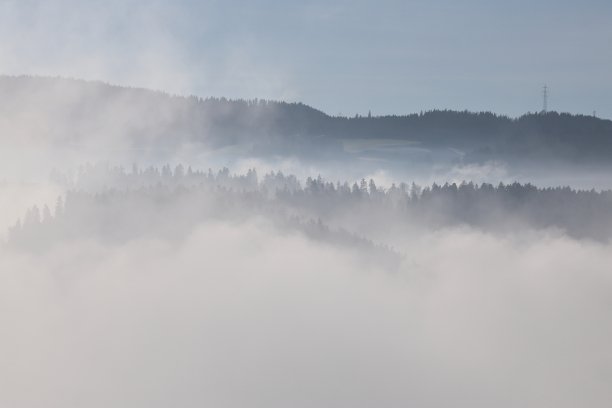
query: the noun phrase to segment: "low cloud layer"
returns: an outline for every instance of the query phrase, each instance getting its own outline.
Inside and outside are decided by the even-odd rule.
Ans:
[[[199,225],[183,243],[161,239],[136,239],[119,246],[106,246],[96,241],[65,243],[38,255],[3,248],[0,260],[0,319],[3,333],[0,339],[0,405],[26,407],[163,407],[170,406],[279,407],[401,406],[542,407],[606,407],[612,397],[609,386],[612,375],[610,308],[612,247],[606,244],[587,244],[560,236],[537,234],[505,239],[470,230],[449,230],[429,234],[401,249],[405,256],[399,272],[371,265],[364,266],[354,250],[319,243],[296,233],[281,231],[262,219],[236,223],[210,221]]]

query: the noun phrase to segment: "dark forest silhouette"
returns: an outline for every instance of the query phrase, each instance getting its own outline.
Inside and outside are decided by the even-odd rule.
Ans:
[[[386,252],[385,241],[376,246],[369,241],[388,235],[410,233],[464,225],[495,233],[505,233],[527,228],[537,230],[554,229],[574,237],[608,241],[612,236],[612,191],[575,190],[568,187],[540,188],[530,184],[475,184],[470,182],[438,184],[424,187],[402,183],[385,189],[377,186],[373,180],[352,183],[326,181],[320,177],[307,179],[302,183],[294,176],[275,171],[260,178],[254,168],[243,175],[232,175],[228,169],[200,171],[184,166],[139,169],[135,165],[129,172],[122,168],[97,165],[82,168],[76,180],[62,179],[70,189],[64,200],[60,198],[55,209],[33,207],[11,231],[9,241],[16,244],[37,242],[44,246],[56,240],[102,237],[111,242],[119,242],[155,231],[169,236],[181,236],[196,224],[214,219],[245,220],[256,215],[272,219],[290,229],[304,231],[308,236],[353,246],[362,245]]]
[[[124,138],[131,146],[157,148],[178,148],[186,144],[214,148],[237,145],[248,145],[250,154],[265,156],[281,154],[321,158],[340,158],[348,155],[342,144],[349,140],[364,139],[372,141],[389,140],[403,141],[422,149],[455,149],[461,152],[462,161],[473,162],[502,159],[519,163],[552,160],[586,164],[612,164],[612,121],[589,116],[555,112],[529,113],[515,119],[487,112],[436,110],[400,116],[372,116],[334,117],[301,103],[291,103],[262,100],[229,100],[225,98],[209,98],[173,96],[161,92],[113,86],[97,82],[31,77],[2,77],[0,81],[0,114],[8,121],[30,120],[42,111],[47,119],[58,120],[41,131],[55,142],[77,144],[88,140],[89,123],[94,119],[101,121],[113,106],[128,116],[121,119],[125,130]],[[26,107],[29,111],[28,118],[19,118],[11,112]],[[406,160],[405,152],[396,150],[394,158]],[[116,121],[123,116],[116,113],[111,120]]]

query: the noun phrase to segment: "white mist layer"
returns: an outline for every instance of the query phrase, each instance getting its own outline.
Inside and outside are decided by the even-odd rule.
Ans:
[[[181,244],[159,240],[135,240],[120,246],[103,246],[95,242],[62,244],[40,255],[4,250],[0,257],[0,385],[0,407],[185,407],[208,406],[237,407],[383,407],[408,406],[431,407],[456,406],[483,407],[607,407],[611,398],[612,363],[610,311],[612,307],[612,247],[551,236],[533,236],[511,240],[466,230],[433,233],[401,249],[406,255],[402,268],[394,273],[361,264],[356,253],[311,241],[298,234],[280,232],[266,222],[203,224]]]
[[[45,205],[53,209],[59,196],[64,193],[61,187],[48,182],[44,183],[36,182],[18,182],[0,181],[0,242],[4,241],[6,237],[8,229],[14,226],[17,221],[24,216],[24,210],[35,205],[42,209]]]

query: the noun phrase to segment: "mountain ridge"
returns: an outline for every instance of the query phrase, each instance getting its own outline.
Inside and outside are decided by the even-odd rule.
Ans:
[[[24,134],[20,136],[59,143],[111,140],[122,145],[175,147],[191,144],[214,148],[237,145],[249,145],[253,154],[273,154],[307,156],[346,154],[342,146],[343,140],[366,139],[374,144],[383,139],[401,140],[428,150],[453,149],[461,153],[463,160],[476,162],[490,160],[542,160],[546,159],[586,163],[591,162],[612,163],[612,121],[591,116],[553,112],[527,113],[516,118],[489,112],[437,110],[401,115],[365,116],[333,116],[303,103],[256,99],[250,100],[176,95],[157,90],[108,84],[103,82],[64,78],[1,75],[0,80],[0,130],[10,141],[13,128]],[[401,151],[387,151],[384,155],[403,156]]]

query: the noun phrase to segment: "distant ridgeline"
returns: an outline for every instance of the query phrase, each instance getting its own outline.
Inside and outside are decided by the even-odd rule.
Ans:
[[[301,103],[290,103],[259,100],[230,100],[223,98],[180,97],[149,90],[113,86],[97,82],[49,78],[0,76],[0,142],[25,139],[46,140],[56,143],[101,143],[105,141],[126,144],[132,147],[165,148],[178,148],[187,144],[201,145],[207,148],[217,148],[237,145],[244,146],[247,153],[260,156],[282,154],[321,158],[352,155],[345,147],[350,140],[399,141],[421,149],[453,149],[464,161],[475,162],[496,159],[535,161],[547,159],[580,163],[612,164],[612,121],[589,116],[552,112],[527,114],[515,119],[486,112],[479,113],[438,110],[402,116],[356,117],[333,117]]]

